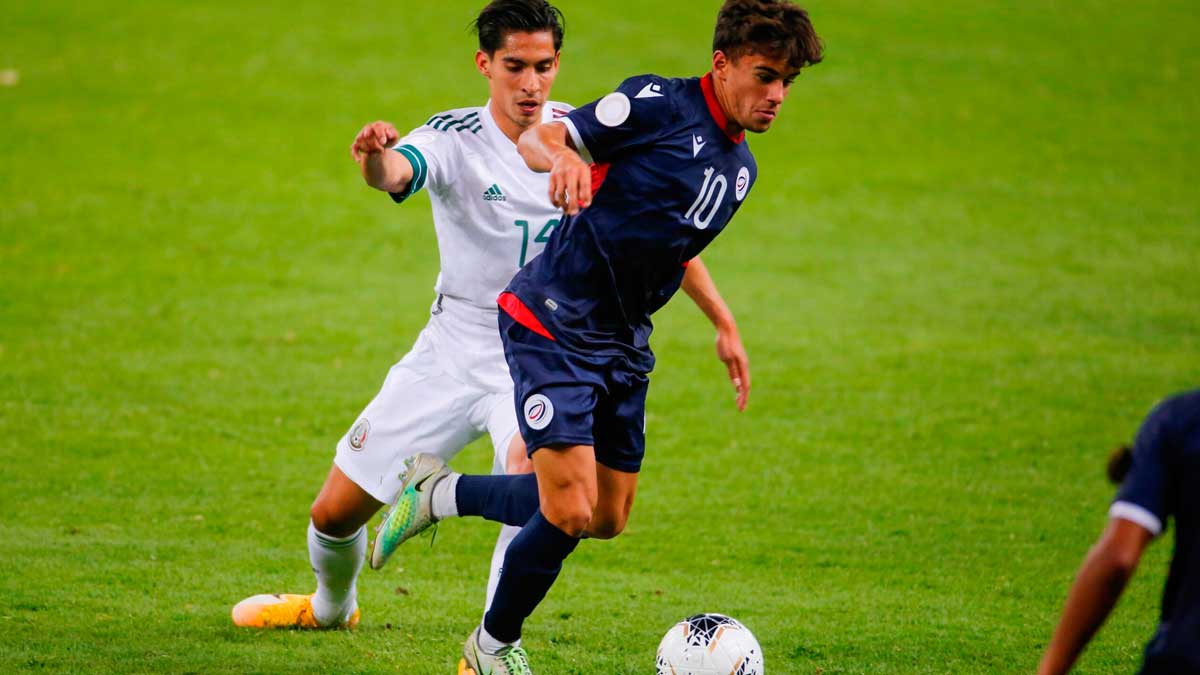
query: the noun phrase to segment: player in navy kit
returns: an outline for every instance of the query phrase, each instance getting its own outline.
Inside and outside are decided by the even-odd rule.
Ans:
[[[583,536],[605,540],[622,532],[632,504],[644,450],[645,399],[654,357],[649,346],[652,313],[664,305],[679,288],[687,266],[727,225],[755,183],[758,168],[745,140],[746,131],[761,133],[770,128],[800,68],[820,62],[823,48],[805,11],[786,0],[727,0],[718,14],[710,73],[701,78],[671,79],[648,75],[629,78],[613,93],[521,135],[517,148],[531,169],[550,173],[550,200],[567,214],[538,258],[523,268],[500,297],[500,330],[513,379],[520,429],[534,465],[536,478],[465,476],[450,472],[436,461],[411,466],[404,483],[436,500],[452,488],[458,515],[478,515],[523,527],[508,549],[492,606],[464,648],[465,666],[479,675],[531,672],[519,641],[522,624],[548,591],[565,560]],[[415,523],[411,528],[385,524],[385,533],[401,542],[427,525],[404,510],[388,519]]]
[[[1200,675],[1200,388],[1169,398],[1154,409],[1141,426],[1133,448],[1120,448],[1109,461],[1109,477],[1121,486],[1110,510],[1110,523],[1100,540],[1090,551],[1071,590],[1062,617],[1038,671],[1040,675],[1065,674],[1113,608],[1149,543],[1164,531],[1169,517],[1175,521],[1175,548],[1162,603],[1160,624],[1145,651],[1142,675]]]

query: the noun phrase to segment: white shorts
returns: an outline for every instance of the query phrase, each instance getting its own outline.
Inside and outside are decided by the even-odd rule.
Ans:
[[[493,473],[504,473],[508,447],[518,430],[512,390],[493,313],[441,299],[434,306],[434,314],[410,351],[390,369],[381,389],[338,444],[334,463],[350,479],[380,502],[390,503],[399,491],[403,460],[419,453],[433,453],[448,461],[470,443],[486,433],[490,435],[494,452]]]

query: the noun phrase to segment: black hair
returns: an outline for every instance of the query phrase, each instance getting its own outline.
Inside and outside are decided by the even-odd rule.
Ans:
[[[1133,458],[1132,455],[1132,449],[1126,445],[1122,445],[1113,450],[1110,454],[1106,467],[1106,473],[1109,480],[1113,483],[1118,485],[1122,483],[1125,477],[1132,467]]]
[[[550,31],[553,36],[555,50],[560,51],[564,35],[565,19],[561,11],[544,0],[494,0],[483,8],[472,25],[479,38],[479,49],[491,55],[500,47],[507,33],[512,32],[531,32]]]

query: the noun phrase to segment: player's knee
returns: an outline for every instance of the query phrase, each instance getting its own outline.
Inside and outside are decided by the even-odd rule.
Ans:
[[[313,504],[310,510],[310,515],[313,525],[317,531],[329,536],[338,538],[347,537],[355,533],[363,525],[354,518],[348,514],[342,512],[334,506],[319,498]]]
[[[568,507],[550,511],[544,514],[547,520],[551,522],[554,526],[571,536],[580,537],[588,528],[591,518],[590,509],[582,508],[572,508]]]
[[[542,506],[544,517],[556,527],[571,536],[580,536],[587,530],[592,517],[593,507],[583,495],[577,495],[572,498],[563,498],[546,502]]]
[[[606,517],[596,516],[590,521],[587,530],[589,537],[597,539],[611,539],[616,537],[624,530],[626,523],[626,518],[622,517]]]

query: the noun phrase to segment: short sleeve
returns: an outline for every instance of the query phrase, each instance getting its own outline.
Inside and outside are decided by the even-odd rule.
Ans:
[[[624,150],[652,142],[670,129],[677,116],[678,106],[670,86],[664,79],[650,74],[628,78],[612,93],[574,110],[557,120],[565,125],[576,148],[585,161],[603,163],[621,155]]]
[[[1171,411],[1169,402],[1160,405],[1147,417],[1140,428],[1133,448],[1131,468],[1121,486],[1109,512],[1110,518],[1120,518],[1138,524],[1157,537],[1162,533],[1169,514],[1169,454],[1174,444]]]
[[[405,157],[413,167],[413,177],[405,191],[397,193],[389,193],[396,203],[401,203],[427,186],[435,190],[447,184],[450,176],[454,175],[454,163],[458,155],[455,148],[456,134],[436,129],[427,125],[415,129],[398,141],[392,149]]]

